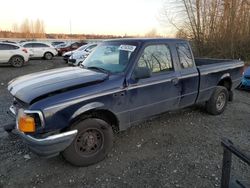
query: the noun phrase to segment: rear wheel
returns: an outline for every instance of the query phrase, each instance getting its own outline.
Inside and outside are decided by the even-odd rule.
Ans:
[[[53,58],[53,54],[49,52],[47,52],[44,54],[44,58],[47,60],[51,60]]]
[[[213,115],[217,115],[222,113],[225,109],[226,108],[229,97],[228,91],[225,87],[221,86],[217,86],[209,100],[208,100],[206,104],[206,108],[209,113]]]
[[[10,60],[11,65],[15,67],[22,67],[24,63],[24,59],[20,56],[13,56]]]
[[[113,143],[113,131],[111,126],[105,121],[101,119],[95,118],[91,118],[83,120],[75,125],[73,125],[71,129],[73,130],[77,129],[78,133],[76,137],[69,147],[65,149],[62,153],[64,158],[69,162],[74,165],[79,166],[87,166],[98,162],[103,160],[112,147]]]

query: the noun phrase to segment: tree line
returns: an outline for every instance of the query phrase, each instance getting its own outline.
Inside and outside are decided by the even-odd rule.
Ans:
[[[190,39],[195,51],[196,56],[211,56],[221,58],[240,58],[244,60],[250,60],[250,0],[175,0],[171,3],[165,4],[161,13],[161,21],[165,23],[169,23],[177,29],[177,33],[176,36],[182,38]]]
[[[16,23],[13,24],[12,29],[12,33],[14,33],[20,37],[25,38],[44,38],[45,36],[45,25],[43,21],[39,19],[35,20],[26,19],[19,25]]]

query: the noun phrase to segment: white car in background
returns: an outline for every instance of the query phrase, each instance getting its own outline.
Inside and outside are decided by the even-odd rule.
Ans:
[[[17,44],[12,43],[0,42],[0,64],[10,64],[15,67],[21,67],[27,62],[28,62],[30,54],[29,55],[28,50]]]
[[[57,50],[50,44],[42,42],[35,42],[31,41],[33,42],[26,42],[22,43],[22,46],[26,48],[27,48],[31,56],[31,58],[43,58],[47,60],[51,60],[52,58],[58,54]]]
[[[95,48],[98,44],[88,44],[81,47],[83,47],[82,49],[84,50],[78,50],[74,51],[72,55],[69,57],[68,64],[71,65],[76,66],[80,66],[80,65],[87,57]]]
[[[65,53],[62,55],[64,60],[64,61],[68,63],[68,61],[70,57],[71,56],[75,53],[82,52],[86,51],[84,52],[88,53],[97,46],[97,43],[89,43],[91,44],[87,44],[82,46],[75,50],[69,51]]]

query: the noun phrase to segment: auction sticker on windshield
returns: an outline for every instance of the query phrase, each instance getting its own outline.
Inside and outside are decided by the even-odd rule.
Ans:
[[[134,52],[134,51],[136,48],[136,46],[130,45],[120,45],[118,49],[121,50],[132,52]]]

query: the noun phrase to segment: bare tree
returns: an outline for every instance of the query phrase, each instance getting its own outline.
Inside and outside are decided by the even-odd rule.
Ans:
[[[34,32],[38,38],[41,38],[45,36],[44,22],[42,20],[38,19],[37,19],[34,25]]]
[[[144,37],[151,37],[152,38],[160,36],[157,34],[157,30],[154,28],[152,29],[144,35],[146,36]]]
[[[23,35],[24,38],[30,38],[31,28],[30,27],[30,23],[28,19],[25,19],[20,26],[20,31]]]
[[[19,27],[17,23],[14,23],[12,26],[12,31],[16,33],[19,32]]]
[[[161,22],[168,22],[177,29],[177,34],[187,37],[192,41],[198,55],[203,56],[212,55],[220,57],[235,58],[250,58],[248,54],[250,54],[250,45],[250,3],[246,0],[172,0],[172,7],[164,5],[161,17]],[[169,11],[173,15],[170,17]]]
[[[43,21],[39,19],[35,20],[37,21],[26,19],[20,24],[22,25],[18,26],[17,24],[13,24],[12,31],[15,32],[20,32],[24,38],[41,38],[45,37],[45,26]]]

